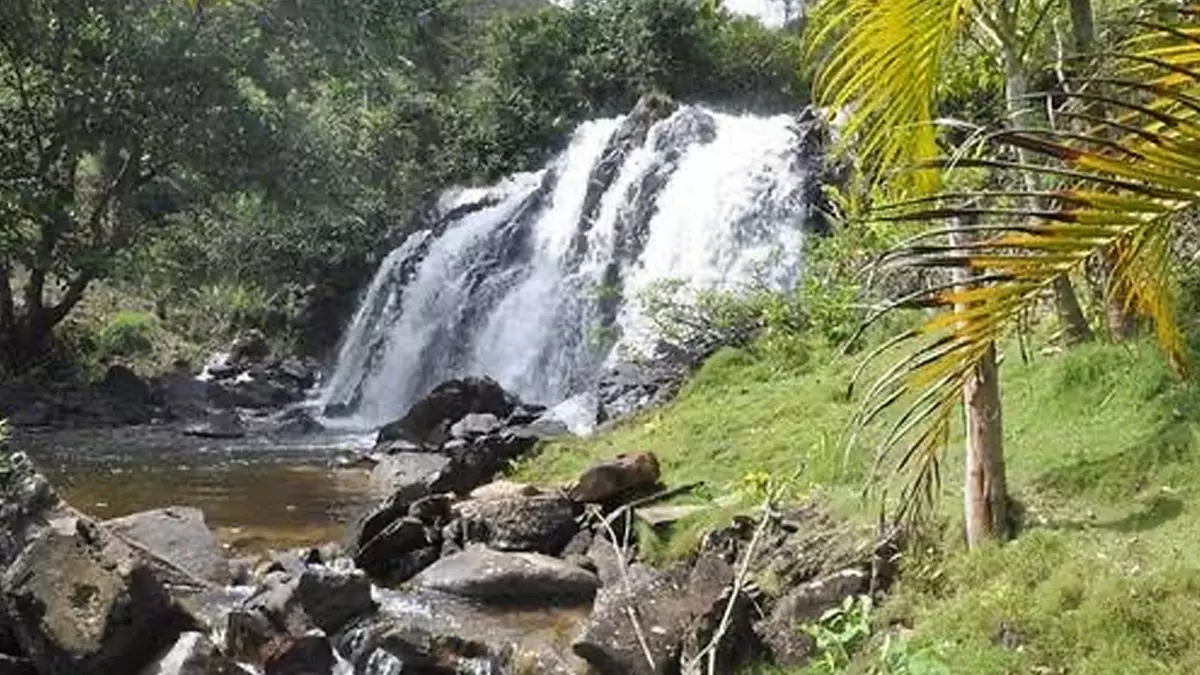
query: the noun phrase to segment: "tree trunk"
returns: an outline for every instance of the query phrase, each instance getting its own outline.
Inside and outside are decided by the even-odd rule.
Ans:
[[[1009,536],[1005,463],[1003,448],[1003,423],[995,345],[991,345],[981,361],[968,377],[964,385],[964,400],[966,443],[964,496],[964,517],[967,548],[975,548],[987,541],[1005,539]]]
[[[1044,126],[1045,115],[1040,111],[1038,102],[1027,100],[1028,81],[1016,41],[1015,17],[1002,15],[997,22],[1004,28],[1001,37],[1004,41],[1002,47],[1005,72],[1006,103],[1007,111],[1013,126]],[[1068,278],[1063,274],[1054,279],[1052,286],[1059,318],[1063,327],[1065,343],[1072,345],[1093,340],[1093,334],[1080,305],[1077,295]],[[1037,175],[1032,172],[1021,172],[1027,191],[1036,192],[1041,189]],[[1018,150],[1022,164],[1030,162],[1027,152]]]
[[[966,539],[969,548],[974,548],[988,540],[1002,540],[1008,537],[1007,497],[1003,440],[1003,420],[995,345],[990,345],[980,362],[967,377],[963,389],[965,442],[964,519]],[[969,236],[961,232],[951,232],[950,244],[956,246],[968,243]],[[957,270],[954,278],[963,288],[969,281],[969,270]]]
[[[1105,295],[1106,320],[1111,338],[1118,341],[1126,340],[1136,333],[1136,318],[1127,308],[1125,304],[1127,289],[1114,277],[1115,261],[1109,256],[1102,261],[1105,276],[1108,284]],[[1073,35],[1075,49],[1079,55],[1086,55],[1093,51],[1095,44],[1095,33],[1092,0],[1069,0]],[[1102,117],[1102,110],[1096,110],[1091,113]],[[1101,107],[1091,103],[1089,107]]]

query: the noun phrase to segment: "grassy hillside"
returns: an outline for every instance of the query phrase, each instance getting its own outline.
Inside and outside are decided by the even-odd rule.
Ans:
[[[1024,509],[1024,528],[1016,542],[968,555],[958,541],[959,456],[946,459],[943,544],[906,564],[905,575],[892,599],[872,613],[875,635],[854,664],[837,672],[928,673],[1200,673],[1200,528],[1196,483],[1200,468],[1196,437],[1200,400],[1193,385],[1175,380],[1151,347],[1098,345],[1022,363],[1015,349],[1009,349],[1002,369],[1010,488]],[[850,518],[873,518],[878,504],[859,498],[871,461],[870,434],[847,452],[841,438],[856,402],[846,399],[846,382],[855,360],[815,351],[803,366],[782,367],[783,359],[730,350],[713,357],[675,403],[591,439],[553,446],[516,469],[528,480],[566,480],[596,458],[630,450],[652,450],[659,456],[669,485],[703,479],[707,486],[688,500],[723,504],[682,525],[652,553],[664,558],[684,553],[707,524],[726,518],[731,510],[753,508],[755,485],[800,471],[790,489],[798,496],[814,494],[832,501]],[[890,667],[881,665],[884,636],[892,636]]]

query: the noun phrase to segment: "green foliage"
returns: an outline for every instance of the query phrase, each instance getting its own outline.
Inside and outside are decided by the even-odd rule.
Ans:
[[[814,675],[837,675],[850,663],[853,655],[871,634],[871,616],[873,605],[870,595],[848,596],[840,606],[834,607],[824,612],[818,621],[803,624],[799,629],[813,639],[817,652],[816,662],[810,669]]]
[[[154,348],[154,335],[160,328],[158,318],[148,312],[122,311],[109,318],[107,322],[99,331],[96,337],[97,347],[102,357],[134,357],[148,352]]]

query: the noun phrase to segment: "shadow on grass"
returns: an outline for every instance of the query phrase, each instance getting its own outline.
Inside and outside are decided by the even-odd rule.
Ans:
[[[1190,421],[1175,419],[1163,425],[1154,434],[1122,451],[1100,457],[1084,457],[1048,471],[1033,481],[1036,489],[1069,498],[1096,501],[1107,505],[1134,504],[1137,497],[1146,490],[1175,485],[1183,488],[1191,484],[1200,470],[1200,447],[1197,442],[1197,427]],[[1156,528],[1180,515],[1184,507],[1182,500],[1169,495],[1157,494],[1147,500],[1140,500],[1142,508],[1119,519],[1108,521],[1080,520],[1071,519],[1052,523],[1046,526],[1056,529],[1102,529],[1127,533],[1142,532]]]
[[[1121,518],[1107,521],[1080,520],[1076,519],[1052,521],[1040,526],[1048,529],[1078,531],[1095,529],[1130,534],[1152,530],[1177,518],[1183,511],[1183,502],[1177,498],[1159,494],[1144,504],[1142,508]]]

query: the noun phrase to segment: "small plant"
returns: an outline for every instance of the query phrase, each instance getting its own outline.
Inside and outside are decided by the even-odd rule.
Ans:
[[[850,663],[853,653],[871,634],[870,619],[874,604],[868,595],[848,596],[841,605],[827,610],[818,621],[802,625],[800,630],[813,638],[820,657],[813,664],[814,672],[832,675],[840,672]]]

